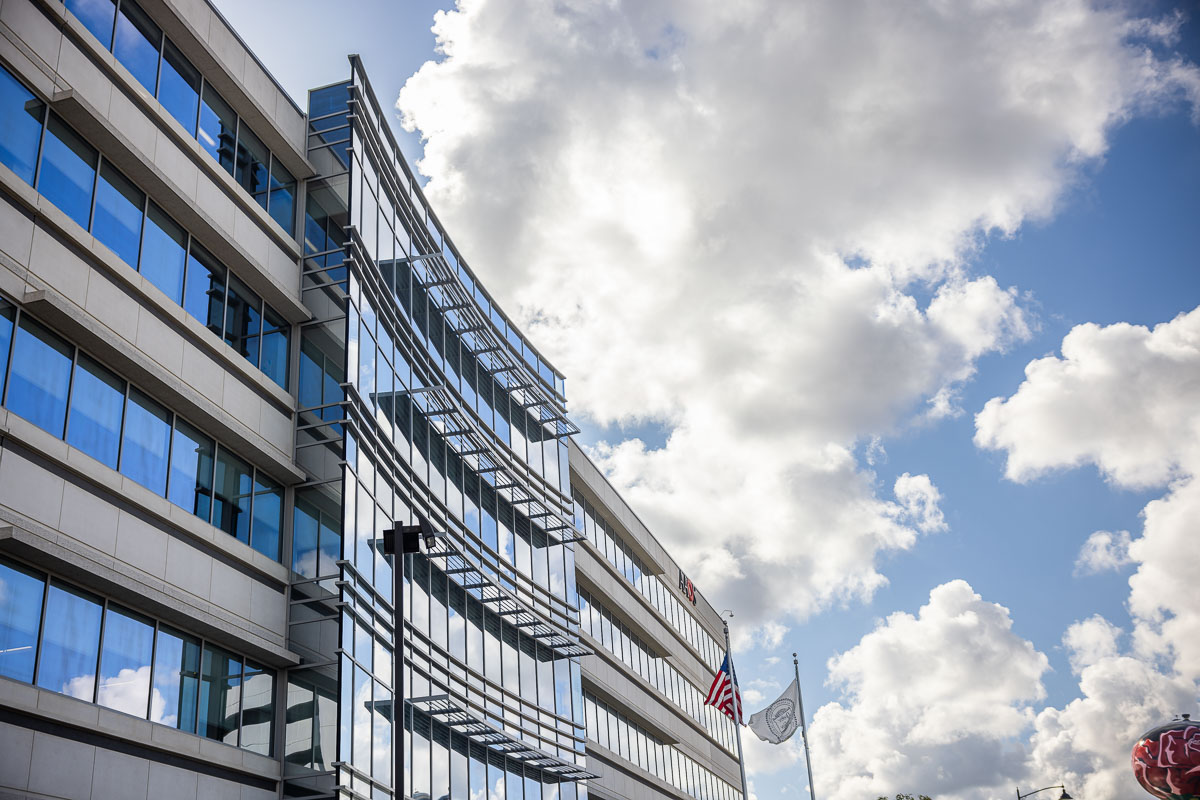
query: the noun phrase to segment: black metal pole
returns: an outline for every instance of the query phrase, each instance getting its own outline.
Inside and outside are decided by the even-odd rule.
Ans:
[[[393,555],[393,597],[395,612],[394,630],[395,644],[393,675],[393,720],[394,772],[393,776],[394,796],[398,798],[403,796],[402,786],[404,770],[404,689],[402,681],[403,668],[405,608],[403,594],[403,585],[406,556],[412,553],[419,553],[421,536],[430,535],[425,520],[418,516],[418,524],[402,526],[383,532],[383,547],[385,555]],[[399,533],[400,542],[395,541]]]

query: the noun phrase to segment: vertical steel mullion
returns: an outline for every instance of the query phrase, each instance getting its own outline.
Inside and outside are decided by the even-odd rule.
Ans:
[[[146,228],[148,223],[148,214],[151,201],[147,192],[143,192],[142,217],[139,239],[138,250],[135,269],[140,273],[141,261],[145,239]]]
[[[69,428],[71,413],[72,399],[72,395],[74,384],[75,372],[78,366],[78,359],[80,350],[77,346],[73,346],[71,369],[68,380],[67,394],[65,400],[63,431],[60,438],[65,442]]]
[[[164,485],[164,498],[169,498],[171,487],[172,460],[176,426],[179,415],[171,411],[171,417],[170,432],[167,445],[166,470]]]
[[[93,183],[91,194],[88,222],[86,230],[94,236],[93,230],[95,211],[97,199],[101,168],[104,162],[104,158],[97,148],[97,156],[95,160]]]
[[[160,40],[158,52],[158,59],[155,82],[154,97],[158,99],[161,86],[161,80],[165,49],[165,45],[167,38],[165,32],[160,27]]]
[[[43,581],[43,599],[41,605],[41,611],[36,646],[33,685],[37,686],[39,677],[45,632],[46,613],[51,585],[50,577],[47,573]]]
[[[131,391],[131,384],[125,380],[125,395],[122,407],[122,416],[120,426],[120,435],[118,445],[118,472],[121,472],[124,465],[124,441],[125,425],[127,418],[127,413],[130,401]]]
[[[33,187],[37,190],[41,174],[41,167],[45,136],[48,126],[50,111],[49,103],[44,101],[43,106],[42,122],[39,137],[37,151],[35,155],[35,171],[33,183]]]
[[[150,661],[149,690],[147,698],[145,719],[150,720],[153,707],[154,687],[155,674],[157,655],[157,649],[161,624],[160,620],[154,619],[154,634]]]
[[[196,113],[193,122],[193,139],[199,140],[200,122],[201,115],[204,103],[204,90],[206,81],[202,73],[200,79],[199,86],[197,90],[198,100]],[[196,69],[193,63],[192,68]]]
[[[98,704],[98,693],[100,685],[103,650],[104,650],[104,641],[109,603],[108,598],[104,597],[101,604],[102,612],[94,679],[93,696],[92,703]]]
[[[12,303],[14,310],[12,325],[12,333],[10,337],[10,341],[6,352],[2,354],[5,368],[4,373],[4,384],[0,393],[0,406],[6,406],[8,391],[11,384],[11,374],[13,353],[15,352],[15,342],[17,337],[19,324],[21,313],[21,307]]]
[[[239,674],[238,689],[237,726],[235,741],[237,747],[242,747],[242,716],[244,708],[244,699],[246,679],[246,658],[243,656],[238,656],[238,661],[241,666]]]
[[[216,488],[216,466],[219,453],[219,445],[214,438],[213,442],[210,477],[210,485],[209,512],[206,521],[215,526],[215,510],[217,493]]]
[[[109,51],[115,54],[116,36],[116,30],[119,23],[122,3],[121,0],[114,0],[114,20],[112,28],[110,32],[110,43]]]

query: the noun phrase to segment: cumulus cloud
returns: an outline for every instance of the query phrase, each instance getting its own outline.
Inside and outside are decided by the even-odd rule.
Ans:
[[[444,57],[411,77],[397,101],[406,126],[424,137],[428,194],[466,258],[568,378],[575,413],[598,424],[654,422],[670,431],[664,447],[650,449],[638,440],[603,442],[592,455],[711,597],[758,597],[738,618],[747,627],[870,595],[887,580],[876,568],[881,552],[912,547],[919,535],[944,528],[933,480],[918,474],[887,488],[854,456],[859,444],[916,421],[958,415],[958,387],[973,376],[978,359],[1028,337],[1032,323],[1015,290],[970,270],[970,258],[988,235],[1010,235],[1026,220],[1050,215],[1082,165],[1103,156],[1111,130],[1135,113],[1196,91],[1195,70],[1156,53],[1178,33],[1178,19],[1143,20],[1122,6],[1096,8],[1082,0],[892,4],[839,0],[783,4],[761,0],[719,5],[670,0],[594,3],[581,0],[460,0],[456,10],[438,15],[434,29]]]
[[[1076,565],[1083,573],[1133,564],[1128,605],[1133,623],[1127,648],[1120,646],[1126,634],[1098,615],[1072,626],[1063,638],[1073,670],[1078,674],[1081,696],[1061,709],[1047,708],[1038,715],[1032,746],[1032,767],[1044,773],[1064,774],[1083,796],[1108,799],[1139,794],[1128,767],[1129,747],[1141,732],[1177,712],[1194,712],[1200,692],[1200,593],[1195,592],[1194,567],[1200,557],[1200,537],[1194,535],[1200,500],[1200,308],[1150,328],[1125,324],[1078,326],[1064,338],[1061,357],[1047,356],[1028,365],[1024,382],[1010,398],[993,398],[976,418],[976,443],[1006,452],[1006,474],[1014,480],[1029,480],[1049,470],[1092,464],[1117,487],[1163,486],[1165,494],[1144,507],[1142,534],[1096,532],[1085,542]]]
[[[1097,574],[1101,572],[1117,570],[1131,563],[1129,552],[1131,541],[1130,532],[1122,530],[1117,532],[1097,531],[1090,535],[1081,548],[1075,564],[1075,575]]]
[[[982,599],[966,582],[959,580],[937,586],[917,614],[893,613],[851,649],[829,661],[829,682],[842,691],[842,700],[819,708],[810,729],[814,762],[822,765],[816,778],[818,794],[836,800],[886,795],[910,786],[932,796],[989,797],[990,787],[1001,786],[1024,768],[1025,752],[1014,740],[1032,726],[1035,716],[1031,704],[1046,695],[1041,679],[1049,664],[1045,656],[1013,631],[1008,609]]]

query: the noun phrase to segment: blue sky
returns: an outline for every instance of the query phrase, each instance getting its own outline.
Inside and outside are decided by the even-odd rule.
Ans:
[[[802,21],[768,3],[747,3],[743,20],[683,4],[471,3],[438,31],[453,55],[435,53],[434,2],[349,4],[347,12],[378,24],[330,26],[315,3],[300,4],[296,35],[321,47],[302,50],[271,35],[267,22],[285,3],[218,4],[289,92],[340,79],[346,51],[361,53],[384,104],[397,97],[423,136],[394,127],[412,160],[425,155],[431,198],[470,263],[566,374],[584,443],[719,607],[733,607],[755,632],[737,658],[744,687],[766,702],[786,684],[796,649],[813,733],[818,794],[838,798],[908,791],[976,799],[1064,779],[1085,799],[1129,796],[1127,752],[1141,726],[1196,707],[1197,683],[1183,634],[1200,620],[1200,595],[1163,597],[1172,565],[1159,562],[1183,533],[1160,521],[1144,529],[1143,508],[1160,498],[1189,503],[1200,367],[1195,341],[1166,367],[1155,367],[1156,346],[1080,339],[1079,373],[1050,372],[1022,387],[1030,362],[1056,356],[1076,325],[1161,325],[1200,305],[1200,133],[1193,119],[1200,52],[1196,4],[1138,3],[1097,10],[1079,2],[1014,2],[1002,14],[973,3],[941,17],[926,8],[896,20],[869,5],[812,3]],[[748,744],[756,797],[792,796],[805,785],[797,752]],[[1076,562],[1095,531],[1126,531],[1143,546],[1109,553],[1109,567],[1088,575]],[[868,735],[886,742],[880,762],[847,750],[846,744]],[[1174,481],[1129,479],[1130,462],[1169,471]],[[1040,444],[1068,429],[1075,438],[1057,450]],[[975,418],[991,398],[1005,398],[988,422]],[[953,398],[947,411],[927,412],[941,389]],[[1009,754],[979,766],[979,752]],[[1140,19],[1175,30],[1166,38]]]

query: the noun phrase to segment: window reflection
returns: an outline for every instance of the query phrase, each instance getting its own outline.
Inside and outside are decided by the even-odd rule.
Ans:
[[[45,134],[37,190],[82,227],[87,229],[90,221],[91,201],[96,173],[97,151],[85,142],[52,113]]]
[[[100,676],[96,701],[100,705],[145,718],[149,696],[154,635],[153,623],[132,612],[110,605],[105,612],[103,642],[100,664]]]
[[[73,347],[27,316],[22,314],[19,321],[14,344],[6,398],[6,404],[10,410],[57,437],[63,436]]]
[[[121,0],[113,48],[114,55],[152,95],[156,93],[160,50],[162,39],[162,32],[132,0]]]
[[[93,702],[101,622],[101,606],[98,599],[52,580],[46,601],[45,623],[37,670],[37,686],[90,702]]]
[[[112,468],[117,466],[120,443],[121,425],[125,399],[125,382],[86,356],[80,354],[72,383],[67,442]]]
[[[116,6],[116,0],[66,0],[66,6],[102,44],[107,49],[111,49],[113,38],[113,31]]]
[[[200,74],[170,41],[165,40],[158,92],[159,100],[167,110],[185,129],[192,136],[196,135],[197,118],[201,85]]]
[[[14,171],[20,178],[33,185],[45,106],[36,96],[17,81],[4,67],[0,65],[0,161]]]
[[[159,631],[155,652],[153,693],[150,711],[150,720],[189,732],[196,733],[196,713],[199,689],[200,667],[200,646],[197,639],[162,626]]]
[[[128,264],[136,268],[138,263],[145,195],[109,163],[103,163],[100,172],[100,178],[96,191],[94,216],[92,224],[92,233]]]
[[[0,675],[24,682],[32,682],[34,675],[37,643],[40,631],[44,589],[45,582],[43,577],[22,567],[0,560]]]
[[[233,535],[246,544],[250,544],[251,502],[253,484],[250,468],[246,463],[223,448],[218,453],[214,483],[214,500],[212,524],[228,533]]]
[[[208,520],[211,505],[214,458],[214,442],[192,426],[181,420],[177,420],[173,433],[168,499],[203,519]]]
[[[182,293],[187,244],[187,233],[154,203],[150,203],[145,221],[143,242],[139,270],[148,280],[176,303],[181,303],[183,299]]]
[[[199,698],[198,733],[208,738],[233,745],[237,745],[238,718],[241,696],[242,663],[240,658],[216,646],[206,644],[203,650]]]
[[[120,471],[138,483],[162,496],[166,494],[169,448],[171,432],[171,418],[168,412],[137,389],[131,389],[126,409],[122,443]]]

